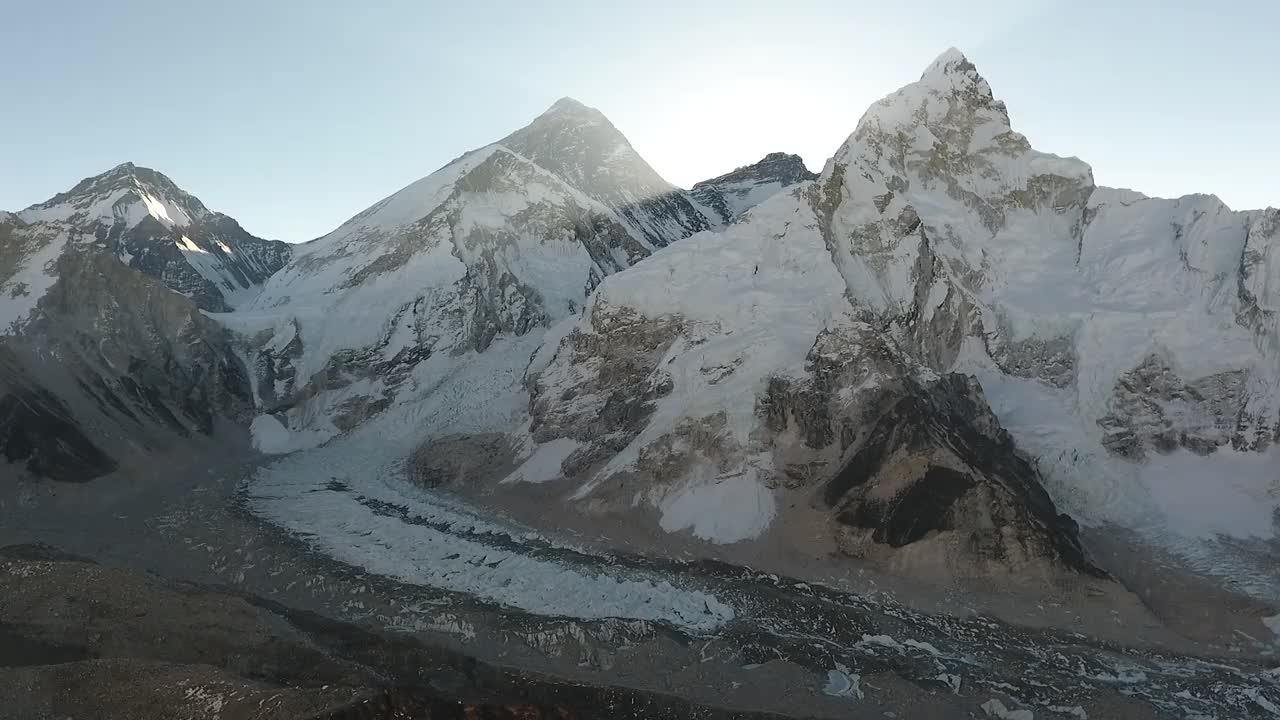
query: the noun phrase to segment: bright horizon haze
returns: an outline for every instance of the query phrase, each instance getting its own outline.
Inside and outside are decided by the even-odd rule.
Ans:
[[[820,170],[872,102],[917,79],[935,57],[952,45],[964,52],[1007,104],[1013,125],[1037,150],[1078,157],[1092,165],[1097,183],[1166,197],[1213,192],[1236,210],[1280,205],[1280,105],[1271,35],[1280,24],[1280,3],[1126,3],[987,0],[877,4],[828,1],[775,4],[741,2],[589,4],[386,2],[370,8],[289,0],[190,5],[131,0],[108,4],[52,1],[9,8],[0,35],[0,210],[19,211],[127,160],[155,169],[256,235],[299,243],[322,235],[363,209],[471,149],[488,144],[525,125],[563,95],[600,109],[662,176],[683,188],[778,151],[800,154],[812,170]]]

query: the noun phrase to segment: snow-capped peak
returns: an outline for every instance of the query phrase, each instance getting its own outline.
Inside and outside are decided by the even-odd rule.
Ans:
[[[573,98],[567,96],[559,99],[539,117],[553,117],[576,116],[584,119],[597,120],[605,120],[604,115],[598,109],[588,106]]]
[[[92,245],[115,256],[124,265],[159,279],[167,288],[191,298],[201,309],[222,313],[256,295],[263,281],[281,267],[292,253],[286,244],[249,235],[233,218],[209,210],[200,200],[178,187],[170,178],[155,170],[124,162],[103,173],[80,181],[70,190],[16,214],[25,224],[55,223],[59,237],[75,236],[96,241]]]
[[[499,143],[561,177],[585,192],[591,193],[601,177],[638,182],[646,192],[653,187],[666,191],[671,188],[635,151],[622,133],[598,110],[567,97],[559,100],[525,127],[502,139]]]
[[[974,97],[995,102],[1003,109],[1003,103],[994,100],[991,88],[987,82],[979,73],[975,65],[960,51],[953,47],[938,56],[922,75],[918,84],[946,92],[956,92],[971,93]]]
[[[671,241],[710,227],[708,220],[684,196],[680,190],[660,176],[635,150],[624,135],[598,110],[567,97],[559,100],[525,127],[498,141],[499,145],[533,162],[591,198],[611,208],[651,246],[664,246]]]
[[[849,144],[872,135],[902,131],[922,150],[932,146],[938,138],[930,132],[942,126],[953,127],[958,123],[968,125],[974,122],[987,126],[977,137],[984,142],[1011,130],[1005,103],[994,98],[991,88],[972,63],[957,49],[951,48],[934,60],[917,81],[883,98],[869,108],[860,120],[854,133],[838,153],[838,157],[849,149]],[[878,157],[883,149],[876,149],[875,153]]]
[[[1079,160],[1034,152],[1026,138],[1012,130],[1006,106],[994,96],[987,81],[961,52],[953,48],[940,55],[917,81],[881,99],[865,112],[857,127],[826,168],[826,173],[854,170],[845,175],[852,184],[887,182],[899,199],[907,189],[913,193],[942,180],[986,198],[1025,188],[1032,176],[1057,176],[1091,189],[1093,182],[1090,167]],[[921,172],[924,183],[911,184],[903,171]]]
[[[975,67],[961,51],[954,47],[950,47],[936,58],[925,71],[922,75],[922,79],[935,75],[945,75],[950,73],[976,71]]]
[[[46,202],[31,206],[17,214],[26,222],[62,221],[86,228],[100,223],[109,226],[121,223],[130,228],[149,217],[167,227],[185,227],[211,213],[197,198],[182,190],[166,176],[157,171],[125,162],[99,175],[84,179],[69,191],[55,196]]]

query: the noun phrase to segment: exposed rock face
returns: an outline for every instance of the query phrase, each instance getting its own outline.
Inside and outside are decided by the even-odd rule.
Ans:
[[[645,426],[656,408],[656,401],[672,391],[672,378],[659,366],[664,355],[683,330],[678,318],[647,319],[626,308],[616,309],[594,305],[591,310],[593,332],[574,331],[561,343],[560,352],[574,359],[554,366],[532,383],[530,405],[531,421],[530,430],[535,441],[544,442],[559,438],[567,438],[583,443],[584,449],[564,460],[566,472],[573,473],[626,448]],[[561,376],[566,371],[576,373],[584,381],[574,383]],[[572,389],[560,391],[569,382]]]
[[[855,557],[886,557],[895,569],[936,578],[957,575],[1051,576],[1055,569],[1102,575],[1085,557],[1073,519],[1059,513],[1043,488],[1034,466],[1014,448],[1014,443],[987,406],[976,380],[952,373],[924,386],[908,382],[902,391],[885,393],[879,414],[861,427],[866,437],[822,490],[823,502],[835,512],[840,550]]]
[[[28,474],[65,482],[84,481],[114,470],[117,464],[88,438],[64,405],[55,396],[41,388],[28,387],[19,382],[21,368],[5,347],[0,347],[0,367],[4,372],[0,382],[0,445],[9,464],[23,463]]]
[[[494,665],[449,648],[430,645],[406,633],[392,633],[338,622],[249,595],[162,581],[152,576],[94,565],[40,545],[0,547],[0,696],[5,698],[0,718],[129,717],[225,720],[317,718],[327,720],[375,720],[412,717],[427,720],[540,720],[674,718],[772,720],[779,716],[706,707],[660,693],[555,680]],[[565,638],[543,637],[547,653],[569,645]]]
[[[818,175],[808,170],[803,161],[798,155],[777,152],[769,154],[754,164],[743,166],[723,175],[697,183],[690,189],[690,195],[702,206],[709,209],[709,213],[717,224],[727,225],[747,211],[774,194],[800,183],[816,179]]]
[[[1097,421],[1105,432],[1102,442],[1109,452],[1141,461],[1150,451],[1169,452],[1180,446],[1205,455],[1236,439],[1237,446],[1248,441],[1236,433],[1242,424],[1240,399],[1246,395],[1247,372],[1240,370],[1223,372],[1201,378],[1189,384],[1180,379],[1172,368],[1158,356],[1152,355],[1118,381],[1110,405],[1111,412]]]
[[[208,210],[199,200],[177,187],[171,180],[159,172],[125,163],[103,174],[83,180],[71,190],[16,214],[28,223],[57,221],[94,236],[125,264],[162,281],[168,288],[192,298],[201,309],[222,313],[252,297],[270,275],[281,268],[291,255],[288,244],[260,239],[245,232],[233,218]]]
[[[514,457],[514,453],[505,436],[499,433],[478,435],[459,435],[436,439],[417,450],[410,458],[408,472],[410,481],[431,488],[464,485],[479,485],[505,475]]]
[[[977,380],[955,373],[937,376],[902,351],[887,334],[864,322],[852,322],[823,329],[806,358],[807,378],[771,377],[757,407],[765,428],[772,436],[773,465],[782,475],[776,484],[791,490],[818,493],[819,506],[831,512],[836,546],[847,555],[882,563],[894,571],[933,579],[1005,576],[1049,581],[1062,572],[1098,573],[1080,546],[1075,521],[1057,511],[1031,461],[1020,453],[987,404]]]
[[[253,403],[246,371],[231,350],[226,330],[200,312],[193,301],[162,285],[159,280],[125,266],[96,236],[57,221],[9,226],[3,247],[10,267],[9,284],[22,277],[29,292],[4,308],[10,315],[9,334],[0,337],[0,405],[8,409],[0,445],[15,472],[60,480],[85,481],[127,462],[143,461],[149,452],[191,436],[212,434],[220,418],[246,419]]]

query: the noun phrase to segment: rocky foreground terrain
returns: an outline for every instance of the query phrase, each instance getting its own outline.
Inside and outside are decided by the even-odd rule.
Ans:
[[[843,583],[820,584],[731,564],[590,551],[403,496],[367,497],[338,479],[319,479],[308,494],[332,510],[353,501],[371,512],[352,537],[401,528],[399,545],[383,549],[389,562],[445,544],[441,558],[461,553],[457,567],[496,573],[510,565],[526,584],[548,567],[559,568],[549,587],[563,613],[528,604],[537,585],[524,584],[525,600],[506,602],[420,580],[406,565],[396,572],[334,560],[302,538],[256,518],[232,467],[211,473],[224,449],[187,466],[175,459],[150,478],[61,487],[5,488],[0,497],[6,520],[0,528],[0,636],[0,682],[24,703],[0,706],[0,717],[573,717],[592,718],[845,717],[998,718],[997,707],[1020,718],[1270,717],[1280,679],[1265,628],[1255,622],[1209,627],[1230,599],[1162,570],[1159,591],[1182,600],[1182,620],[1209,637],[1194,641],[1165,615],[1117,599],[1101,577],[1037,604],[903,585],[888,577],[859,572]],[[578,575],[656,593],[613,610],[584,613]],[[610,592],[602,586],[586,607],[605,608]],[[680,610],[674,615],[644,609],[662,602]],[[419,554],[422,572],[436,564]],[[1197,596],[1212,613],[1196,611]]]
[[[159,718],[322,718],[334,720],[388,718],[473,718],[512,719],[634,718],[663,716],[767,718],[769,714],[716,711],[652,693],[570,684],[481,662],[461,653],[294,610],[249,594],[160,580],[134,571],[111,569],[39,544],[0,547],[0,611],[0,696],[7,699],[0,716],[17,718],[116,717]]]

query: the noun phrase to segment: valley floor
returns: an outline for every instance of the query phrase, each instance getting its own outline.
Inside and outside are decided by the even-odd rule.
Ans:
[[[289,472],[263,472],[246,484],[255,467],[216,460],[243,456],[239,437],[190,457],[158,464],[150,477],[108,477],[83,485],[7,485],[0,492],[0,546],[40,542],[115,568],[230,590],[275,608],[357,626],[378,636],[377,647],[410,645],[424,655],[451,653],[525,679],[493,684],[474,673],[422,671],[351,642],[330,644],[329,656],[374,668],[367,682],[458,697],[523,698],[569,706],[580,717],[753,717],[762,712],[787,717],[1015,718],[1280,717],[1280,676],[1275,649],[1250,606],[1231,607],[1188,574],[1147,584],[1143,601],[1154,612],[1086,612],[952,592],[910,597],[874,578],[806,582],[734,562],[735,558],[681,562],[608,551],[471,514],[462,502],[408,487],[389,465],[339,461],[340,443],[284,459]],[[1116,535],[1099,553],[1121,577],[1141,582],[1150,563]],[[31,674],[30,659],[5,657],[0,675]],[[24,578],[10,568],[0,590],[22,594]],[[109,605],[112,588],[96,586],[86,593]]]

